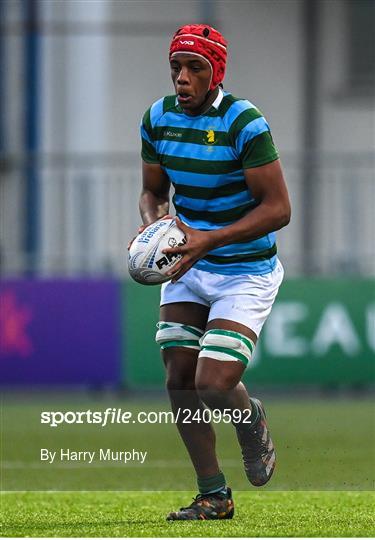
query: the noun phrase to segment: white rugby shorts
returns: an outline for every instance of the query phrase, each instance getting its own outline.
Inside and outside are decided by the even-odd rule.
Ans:
[[[199,270],[192,268],[175,283],[168,282],[162,285],[160,305],[179,302],[192,302],[204,305],[210,308],[208,321],[219,318],[234,321],[244,325],[251,329],[258,337],[269,314],[284,276],[282,263],[278,260],[274,270],[264,275],[223,275]]]

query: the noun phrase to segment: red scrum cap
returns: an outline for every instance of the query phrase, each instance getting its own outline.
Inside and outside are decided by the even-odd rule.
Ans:
[[[199,24],[193,24],[191,25],[186,25],[178,29],[174,35],[171,42],[169,54],[170,59],[176,54],[182,52],[193,54],[200,56],[207,60],[211,67],[211,71],[212,75],[209,90],[215,89],[224,79],[225,73],[227,54],[227,42],[221,34],[215,29],[207,25]]]

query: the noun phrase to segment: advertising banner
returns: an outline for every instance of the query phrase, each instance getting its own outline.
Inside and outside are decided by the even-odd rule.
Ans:
[[[306,384],[332,386],[352,386],[373,384],[375,380],[375,283],[371,280],[333,280],[316,278],[289,280],[281,287],[277,300],[262,333],[254,360],[246,374],[245,380],[259,383],[292,384]]]
[[[83,384],[100,386],[118,384],[121,376],[120,284],[113,280],[28,280],[4,280],[0,287],[0,384],[50,385]]]
[[[316,279],[292,279],[283,283],[271,314],[263,330],[257,345],[255,354],[244,377],[245,382],[275,385],[304,385],[349,386],[374,384],[375,380],[375,281],[370,279]],[[159,287],[145,287],[131,282],[125,284],[128,297],[127,310],[128,341],[126,350],[128,382],[131,386],[159,386],[163,384],[164,376],[159,348],[154,341],[156,323],[158,319]]]

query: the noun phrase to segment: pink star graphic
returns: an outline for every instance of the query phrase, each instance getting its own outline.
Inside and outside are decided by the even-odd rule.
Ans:
[[[27,332],[27,326],[32,319],[32,313],[30,309],[17,303],[17,299],[15,295],[12,291],[4,291],[0,297],[0,356],[15,354],[23,357],[27,357],[31,355],[33,351],[33,346]]]

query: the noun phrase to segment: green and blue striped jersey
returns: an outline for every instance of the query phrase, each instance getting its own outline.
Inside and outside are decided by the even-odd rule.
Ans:
[[[278,152],[273,142],[269,127],[261,112],[251,103],[220,90],[218,97],[207,112],[199,116],[187,116],[178,104],[175,95],[162,98],[154,103],[145,113],[141,125],[142,147],[142,158],[146,163],[159,163],[170,179],[175,189],[173,201],[177,214],[183,222],[195,229],[206,231],[222,228],[238,220],[257,206],[258,202],[252,195],[245,181],[244,169],[261,166],[278,159]],[[266,274],[273,270],[276,264],[276,234],[272,232],[256,240],[235,243],[214,249],[193,266],[198,269],[226,275],[245,274]]]

